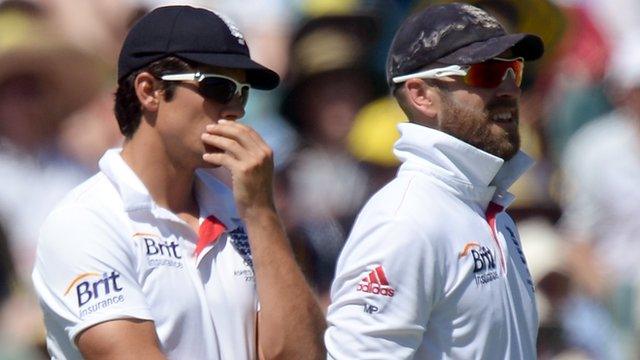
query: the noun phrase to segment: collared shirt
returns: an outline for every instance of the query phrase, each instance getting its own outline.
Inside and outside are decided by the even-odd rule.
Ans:
[[[47,347],[53,359],[77,359],[82,358],[74,342],[80,332],[99,323],[115,319],[134,318],[154,321],[162,351],[171,359],[251,359],[256,357],[256,320],[258,304],[248,240],[242,223],[237,216],[231,190],[204,170],[197,170],[196,190],[200,211],[200,221],[213,214],[227,230],[196,257],[195,250],[199,237],[189,225],[172,212],[156,204],[143,184],[121,157],[118,150],[109,150],[100,161],[100,172],[73,190],[49,216],[41,229],[36,262],[32,277],[44,314],[47,331]]]
[[[442,132],[410,123],[398,125],[402,135],[394,147],[395,155],[403,162],[396,178],[373,196],[360,213],[339,259],[328,312],[328,328],[325,337],[329,358],[348,359],[418,358],[423,359],[536,359],[535,347],[538,322],[532,283],[515,224],[501,209],[509,205],[514,197],[506,190],[531,164],[531,160],[521,152],[508,162],[480,150]]]

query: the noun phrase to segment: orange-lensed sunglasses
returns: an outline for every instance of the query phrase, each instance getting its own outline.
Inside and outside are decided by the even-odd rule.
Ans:
[[[397,84],[412,78],[438,78],[448,76],[462,76],[465,83],[473,87],[490,88],[496,88],[506,78],[508,74],[512,74],[517,87],[521,85],[524,65],[524,58],[511,59],[493,58],[484,62],[470,65],[453,65],[445,67],[426,70],[411,74],[394,77],[392,81]]]

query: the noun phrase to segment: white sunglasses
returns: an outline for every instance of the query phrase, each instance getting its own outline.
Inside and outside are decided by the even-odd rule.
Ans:
[[[161,79],[167,81],[195,81],[199,82],[198,91],[199,94],[206,98],[223,104],[227,104],[232,100],[234,96],[239,96],[244,106],[248,99],[250,84],[240,82],[230,77],[224,75],[196,72],[194,73],[171,74],[161,75]]]

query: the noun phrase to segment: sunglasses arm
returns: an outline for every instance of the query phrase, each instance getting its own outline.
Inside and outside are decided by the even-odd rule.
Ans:
[[[162,80],[171,81],[181,81],[198,80],[198,78],[202,75],[199,73],[190,73],[186,74],[172,74],[160,76]]]
[[[468,66],[453,65],[441,68],[425,70],[420,72],[399,76],[392,78],[392,81],[397,84],[397,83],[401,83],[412,78],[436,78],[448,76],[463,76],[467,75]]]

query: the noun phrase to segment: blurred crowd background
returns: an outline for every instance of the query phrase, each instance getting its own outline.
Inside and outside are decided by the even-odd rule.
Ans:
[[[117,53],[129,26],[144,13],[160,5],[181,3],[214,9],[233,19],[244,33],[254,58],[276,70],[285,80],[278,90],[270,92],[252,91],[244,121],[256,128],[276,151],[276,199],[298,259],[325,307],[336,260],[358,210],[372,193],[394,176],[398,163],[390,151],[397,136],[396,123],[407,120],[389,95],[384,79],[384,64],[389,43],[401,20],[422,7],[445,0],[193,0],[189,1],[133,0],[0,0],[0,359],[46,359],[43,322],[29,279],[39,228],[46,215],[67,191],[97,171],[97,161],[106,149],[119,146],[122,142],[112,110]],[[546,43],[546,55],[540,60],[526,65],[520,119],[524,150],[537,160],[535,167],[512,188],[518,199],[509,211],[519,224],[528,263],[537,286],[540,326],[538,341],[540,359],[640,359],[640,175],[640,0],[469,0],[498,17],[509,30],[540,34]]]

